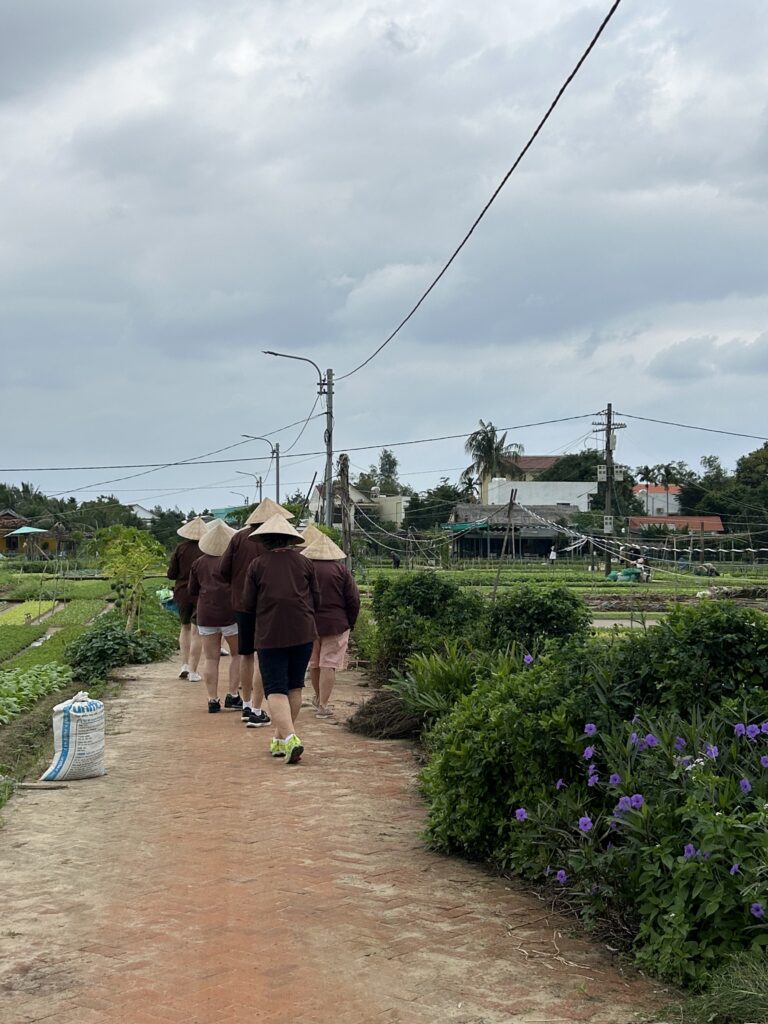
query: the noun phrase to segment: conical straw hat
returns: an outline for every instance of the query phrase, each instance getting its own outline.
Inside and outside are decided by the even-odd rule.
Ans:
[[[303,550],[302,554],[313,560],[324,561],[338,561],[346,558],[345,552],[327,535],[321,534],[319,538],[314,540]]]
[[[286,520],[295,518],[291,512],[267,496],[260,503],[250,514],[246,521],[246,525],[252,525],[263,524],[273,516],[278,514],[283,516]]]
[[[192,540],[199,540],[205,534],[207,526],[205,522],[201,517],[197,516],[181,527],[177,531],[178,535],[185,539]]]
[[[277,513],[271,517],[264,523],[257,528],[250,536],[257,538],[262,538],[266,536],[286,536],[290,538],[292,543],[296,545],[301,545],[305,542],[302,537],[289,522],[288,523],[283,514]]]
[[[199,546],[200,550],[206,555],[219,556],[223,555],[227,549],[231,538],[236,531],[220,519],[214,519],[208,526],[204,536],[200,539]]]
[[[326,535],[313,524],[309,523],[301,533],[307,545],[311,544],[316,540],[326,536]]]

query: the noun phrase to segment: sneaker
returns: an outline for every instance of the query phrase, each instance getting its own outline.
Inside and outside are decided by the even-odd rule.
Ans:
[[[219,699],[208,699],[208,712],[212,714],[221,711],[221,705]]]
[[[325,719],[334,717],[335,712],[331,705],[323,706],[318,704],[315,716],[318,719]]]
[[[257,728],[270,725],[271,721],[270,717],[262,710],[251,710],[247,724],[247,728]]]
[[[178,674],[178,678],[183,679],[187,678],[189,673],[189,668],[187,664],[183,664]]]
[[[253,708],[243,706],[241,716],[241,722],[248,723],[253,712]]]
[[[293,734],[284,741],[284,747],[286,760],[286,764],[297,764],[301,757],[305,749],[297,735]]]
[[[225,709],[242,709],[243,703],[241,696],[238,694],[233,694],[227,693],[224,705]]]
[[[285,747],[285,741],[276,738],[272,738],[270,746],[270,753],[273,758],[281,758],[286,756]]]
[[[199,682],[202,680],[202,676],[196,672],[190,671],[188,675],[188,680],[191,682]]]

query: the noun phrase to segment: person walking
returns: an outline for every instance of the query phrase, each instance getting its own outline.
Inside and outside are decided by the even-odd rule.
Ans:
[[[206,530],[206,523],[198,516],[181,526],[176,532],[182,539],[173,552],[167,572],[167,577],[174,582],[173,597],[178,609],[181,624],[179,642],[182,663],[178,676],[196,683],[202,678],[197,671],[201,654],[201,641],[193,620],[195,606],[189,595],[188,584],[191,566],[200,556],[198,542]]]
[[[212,522],[199,542],[200,556],[192,565],[189,578],[189,594],[197,603],[197,626],[202,642],[205,657],[204,676],[208,697],[208,712],[215,713],[222,709],[218,695],[220,662],[222,641],[229,647],[229,691],[225,699],[225,708],[242,709],[242,700],[238,693],[240,670],[238,651],[238,630],[231,602],[230,584],[222,577],[220,569],[222,557],[236,531],[219,519]]]
[[[243,704],[241,718],[248,728],[256,728],[269,725],[272,721],[263,708],[264,694],[261,676],[255,657],[255,616],[243,607],[243,590],[246,573],[250,564],[254,559],[268,550],[254,535],[253,527],[262,524],[274,515],[281,515],[286,519],[292,519],[292,514],[267,496],[248,516],[245,527],[235,532],[221,561],[221,575],[230,584],[232,605],[238,627],[238,646],[240,657],[240,686]]]
[[[267,704],[275,731],[270,750],[273,757],[284,757],[287,764],[297,764],[305,748],[295,730],[301,707],[305,676],[316,634],[315,619],[320,603],[313,562],[303,557],[296,549],[304,540],[281,514],[275,514],[254,532],[254,537],[266,547],[267,551],[251,562],[246,574],[242,598],[245,609],[255,616],[255,643]]]
[[[318,637],[315,641],[309,665],[317,718],[332,718],[334,713],[329,703],[335,684],[337,671],[343,671],[347,665],[347,651],[350,634],[357,620],[360,609],[360,595],[356,582],[345,564],[346,554],[325,534],[302,550],[302,555],[313,562],[320,596],[320,608],[315,618]]]

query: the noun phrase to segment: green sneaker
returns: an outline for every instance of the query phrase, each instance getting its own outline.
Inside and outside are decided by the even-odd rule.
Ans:
[[[296,764],[300,759],[304,751],[304,747],[297,735],[293,734],[284,741],[284,752],[286,759],[286,764]]]
[[[276,738],[272,738],[270,746],[270,753],[272,757],[281,758],[286,756],[285,741]]]

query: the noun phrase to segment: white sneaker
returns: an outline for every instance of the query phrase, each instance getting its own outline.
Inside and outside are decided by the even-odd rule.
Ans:
[[[190,671],[188,676],[189,682],[198,682],[202,680],[202,676],[196,672]]]
[[[187,678],[189,674],[189,667],[187,664],[183,664],[178,674],[178,678]]]

